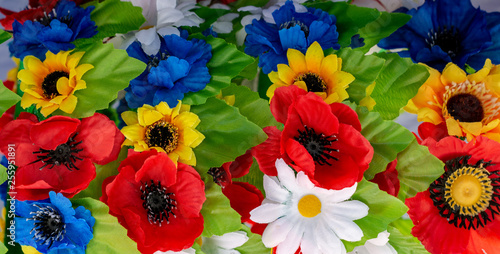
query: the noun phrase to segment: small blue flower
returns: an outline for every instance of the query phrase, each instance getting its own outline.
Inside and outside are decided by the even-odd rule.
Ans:
[[[154,55],[147,55],[143,50],[140,43],[136,41],[130,45],[127,49],[129,56],[136,58],[146,63],[147,67],[145,71],[135,79],[131,81],[129,86],[125,89],[127,93],[125,97],[130,108],[137,108],[147,104],[155,106],[163,101],[167,102],[169,106],[173,108],[177,105],[178,101],[183,99],[185,93],[201,91],[210,82],[211,76],[206,65],[212,56],[211,51],[211,45],[202,40],[196,39],[188,40],[184,38],[185,34],[181,33],[183,37],[175,35],[168,35],[160,37],[161,43],[160,49],[158,53]]]
[[[59,193],[51,191],[48,199],[37,201],[16,201],[15,212],[17,216],[15,219],[16,231],[16,242],[22,245],[28,245],[33,247],[42,253],[49,253],[53,254],[62,253],[81,254],[85,253],[86,247],[93,237],[93,227],[96,221],[91,215],[90,211],[81,206],[74,209],[70,200]]]
[[[302,13],[297,13],[292,1],[287,1],[284,6],[273,12],[273,17],[276,24],[267,23],[262,19],[258,20],[254,19],[251,24],[247,25],[245,29],[247,33],[245,53],[255,57],[260,57],[259,62],[259,66],[263,68],[263,71],[266,75],[272,71],[277,71],[277,64],[287,64],[288,62],[286,55],[288,49],[292,48],[305,53],[307,49],[313,42],[317,41],[323,49],[339,49],[338,38],[339,35],[336,26],[336,17],[325,12],[319,9],[308,8],[308,12]]]
[[[468,0],[457,1],[453,0],[444,0],[432,1],[428,0],[417,9],[408,10],[407,13],[413,18],[405,25],[388,37],[380,41],[379,46],[385,49],[407,48],[399,53],[402,57],[410,57],[415,62],[421,62],[441,71],[451,61],[462,68],[467,64],[477,70],[482,68],[486,59],[490,58],[493,64],[500,64],[500,13],[490,13],[474,8]]]
[[[38,20],[33,21],[29,20],[21,24],[17,20],[13,24],[13,42],[8,46],[12,55],[21,59],[28,55],[33,55],[38,58],[45,59],[45,53],[49,50],[56,55],[60,51],[67,51],[76,47],[72,42],[80,38],[89,38],[97,34],[95,22],[90,19],[90,14],[95,7],[91,6],[84,9],[76,5],[74,1],[62,0],[56,6],[51,13],[46,14],[46,16]]]

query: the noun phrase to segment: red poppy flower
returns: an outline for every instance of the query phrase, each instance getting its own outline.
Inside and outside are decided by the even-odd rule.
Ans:
[[[33,21],[45,17],[49,13],[51,13],[53,9],[60,0],[29,0],[29,4],[26,9],[18,12],[11,11],[0,7],[0,11],[6,18],[0,19],[0,23],[4,28],[5,30],[12,31],[12,23],[16,20],[23,24],[27,20],[31,20]],[[69,0],[75,2],[78,6],[91,0]]]
[[[239,178],[244,176],[248,173],[253,162],[253,157],[249,149],[246,153],[238,157],[232,162],[226,162],[221,167],[215,168],[211,168],[208,173],[213,177],[215,183],[221,186],[223,194],[229,199],[231,207],[241,215],[241,222],[250,222],[250,211],[261,205],[264,198],[262,192],[254,186],[246,182],[233,182],[232,178]]]
[[[309,93],[295,86],[277,88],[270,105],[272,113],[278,121],[284,123],[284,128],[282,132],[274,127],[268,127],[264,129],[269,138],[265,142],[255,147],[252,151],[258,162],[261,170],[266,174],[273,176],[277,174],[274,164],[277,158],[282,158],[298,171],[304,171],[314,183],[324,188],[333,189],[341,189],[351,186],[362,179],[364,171],[368,168],[374,152],[369,142],[360,134],[361,126],[357,114],[347,105],[340,103],[327,104],[318,96],[313,93]]]
[[[449,136],[448,133],[447,126],[446,128],[446,123],[440,123],[439,125],[435,125],[431,123],[427,122],[422,122],[418,127],[418,132],[421,139],[424,140],[428,138],[431,138],[437,141],[438,141],[445,137]]]
[[[54,191],[60,193],[70,198],[88,186],[91,180],[95,178],[95,167],[93,163],[105,164],[117,159],[124,137],[114,123],[104,115],[98,113],[90,117],[79,120],[64,116],[54,116],[40,122],[33,114],[25,113],[20,115],[17,119],[6,124],[0,132],[0,151],[6,154],[10,145],[14,145],[15,151],[15,164],[18,168],[15,175],[15,180],[16,199],[23,200],[37,200],[49,198],[49,192]]]
[[[179,251],[192,246],[196,238],[202,234],[204,221],[200,212],[205,199],[204,184],[199,175],[192,167],[179,162],[177,168],[172,160],[164,153],[160,153],[155,150],[140,153],[130,152],[128,158],[123,161],[118,168],[119,174],[106,179],[103,184],[103,195],[100,199],[109,206],[111,214],[117,217],[120,224],[127,228],[127,235],[138,243],[138,250],[142,253],[153,253],[157,251]]]
[[[385,171],[376,174],[373,179],[369,180],[372,182],[376,183],[379,187],[379,189],[384,191],[393,196],[397,197],[399,192],[400,187],[400,183],[398,177],[398,173],[396,169],[397,161],[396,159],[388,164]]]
[[[429,151],[445,163],[445,171],[443,175],[432,183],[427,191],[418,193],[415,197],[407,199],[405,203],[410,208],[408,213],[414,224],[412,234],[420,240],[427,250],[433,253],[497,253],[500,246],[500,180],[500,144],[485,137],[480,136],[471,142],[467,143],[455,137],[447,137],[437,142],[431,139],[427,139],[422,143],[429,147]]]

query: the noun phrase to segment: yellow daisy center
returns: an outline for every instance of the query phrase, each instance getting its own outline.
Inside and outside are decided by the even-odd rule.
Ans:
[[[460,215],[476,216],[487,209],[492,198],[493,190],[488,171],[486,169],[467,166],[457,170],[450,175],[446,181],[445,186],[445,192],[444,196],[446,201],[454,210],[458,210]]]
[[[60,78],[64,77],[69,78],[69,74],[67,72],[61,71],[54,71],[46,76],[43,81],[41,85],[41,87],[43,92],[43,96],[47,99],[51,99],[59,95],[61,95],[60,94],[57,89],[57,83]]]
[[[474,82],[467,81],[457,84],[453,82],[452,86],[447,86],[446,91],[443,95],[443,103],[442,112],[444,117],[451,117],[456,120],[462,122],[480,122],[486,124],[493,120],[500,113],[500,104],[497,100],[486,88],[484,83],[477,84]]]
[[[160,120],[148,126],[145,133],[145,140],[146,144],[150,147],[160,147],[164,149],[167,154],[175,150],[178,146],[179,138],[178,128],[174,125],[164,120]]]
[[[307,72],[307,73],[297,76],[294,81],[297,82],[297,81],[301,81],[305,82],[308,91],[311,92],[325,92],[327,88],[327,84],[326,83],[318,74],[310,72]]]
[[[321,213],[321,209],[322,205],[321,202],[317,196],[310,194],[304,196],[299,200],[298,205],[298,209],[301,215],[305,217],[310,218],[314,217]]]

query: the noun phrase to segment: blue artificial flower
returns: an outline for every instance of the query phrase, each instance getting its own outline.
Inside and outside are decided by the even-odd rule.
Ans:
[[[254,19],[251,24],[247,25],[245,29],[247,33],[245,53],[255,57],[260,57],[259,62],[259,66],[263,68],[263,71],[266,75],[272,71],[277,71],[277,64],[287,64],[288,62],[286,54],[288,49],[291,48],[298,50],[305,54],[306,50],[313,42],[317,41],[324,50],[330,48],[339,49],[338,38],[339,35],[336,26],[336,17],[325,12],[319,9],[308,8],[308,12],[302,13],[297,13],[292,1],[288,1],[272,14],[276,24],[267,23],[262,18],[259,20]]]
[[[22,245],[28,245],[33,247],[42,253],[49,253],[54,254],[61,253],[76,254],[85,253],[86,247],[93,237],[93,227],[96,221],[91,215],[90,211],[81,206],[74,209],[70,200],[59,193],[51,191],[48,199],[36,201],[16,201],[15,212],[17,216],[15,217],[16,233],[15,241]]]
[[[129,56],[136,58],[148,64],[145,71],[135,79],[131,81],[129,87],[126,88],[126,99],[130,108],[137,108],[147,104],[155,106],[163,101],[167,102],[169,106],[173,108],[177,105],[178,101],[183,99],[185,93],[199,91],[205,88],[210,81],[211,77],[207,65],[212,56],[211,49],[211,45],[202,40],[197,39],[187,40],[185,32],[183,37],[175,35],[167,35],[160,38],[161,43],[160,50],[154,55],[147,55],[143,50],[140,43],[136,41],[130,45],[127,49]]]
[[[91,6],[84,9],[76,5],[74,1],[62,0],[56,6],[51,13],[46,14],[46,16],[38,20],[33,21],[29,20],[21,24],[15,20],[13,24],[13,42],[8,46],[12,55],[21,59],[28,55],[33,55],[40,59],[45,59],[45,53],[49,50],[56,55],[60,51],[67,51],[75,48],[75,45],[71,43],[77,39],[82,38],[89,38],[97,34],[95,22],[90,19],[90,14],[95,7]]]
[[[429,0],[417,9],[412,9],[406,12],[413,17],[408,23],[386,38],[380,41],[378,45],[382,48],[387,49],[406,48],[406,50],[399,52],[402,57],[410,57],[415,62],[421,62],[441,71],[450,61],[463,68],[467,64],[477,70],[482,68],[486,59],[490,58],[493,64],[500,64],[500,12],[490,13],[474,8],[468,0],[457,1],[453,0]]]

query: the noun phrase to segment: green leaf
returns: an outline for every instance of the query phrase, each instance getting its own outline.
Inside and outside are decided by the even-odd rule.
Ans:
[[[4,166],[0,164],[0,184],[4,183],[7,179],[8,177],[7,172],[7,168]]]
[[[366,97],[366,89],[369,85],[373,83],[378,76],[384,65],[385,60],[375,56],[369,55],[364,55],[363,52],[347,48],[343,49],[336,53],[338,56],[342,58],[342,71],[350,73],[356,78],[349,86],[347,90],[349,94],[349,99],[359,104],[362,99]]]
[[[339,34],[338,40],[341,47],[348,47],[351,43],[351,37],[358,33],[358,30],[364,27],[368,24],[376,20],[380,16],[380,12],[375,9],[369,8],[360,7],[343,2],[326,2],[320,3],[305,4],[306,6],[320,9],[336,16],[337,22],[336,20],[337,31]]]
[[[222,235],[229,232],[237,231],[241,225],[241,216],[236,211],[231,208],[228,198],[222,193],[221,188],[210,179],[205,184],[205,192],[206,200],[202,208],[201,213],[204,219],[204,229],[202,235],[204,237],[210,237],[213,235]]]
[[[401,201],[385,192],[380,190],[376,184],[369,182],[364,178],[362,181],[358,183],[357,189],[352,198],[354,200],[358,200],[366,204],[369,208],[368,215],[361,219],[354,221],[362,230],[364,235],[360,241],[354,242],[343,241],[344,245],[346,246],[347,252],[352,251],[357,246],[363,245],[368,240],[377,237],[379,233],[387,229],[389,223],[396,220],[406,213],[408,209]]]
[[[386,60],[383,68],[376,80],[376,84],[371,97],[377,102],[373,110],[379,112],[384,120],[392,120],[399,116],[401,108],[405,106],[410,99],[414,97],[422,84],[426,81],[429,76],[427,68],[422,65],[414,64],[409,58],[402,58],[396,53],[380,53],[375,55]]]
[[[264,99],[268,100],[269,98],[266,94],[269,87],[273,84],[270,80],[267,74],[266,74],[262,71],[261,70],[259,74],[258,87],[258,92],[260,97]]]
[[[183,103],[193,105],[203,104],[208,98],[219,94],[222,89],[230,85],[232,78],[236,77],[241,71],[254,62],[254,58],[247,55],[237,49],[235,45],[229,44],[222,39],[210,36],[203,39],[212,46],[212,57],[207,64],[211,76],[211,80],[203,90],[196,92],[192,92],[185,94],[185,98],[183,99]]]
[[[190,31],[190,33],[202,32],[203,31],[210,28],[213,23],[220,17],[230,12],[229,10],[212,8],[204,6],[199,6],[199,8],[194,9],[193,12],[197,14],[200,18],[204,19],[204,20],[203,24],[202,22],[199,27],[186,27],[186,30]]]
[[[396,167],[398,174],[398,178],[400,182],[400,190],[398,196],[398,198],[404,201],[407,198],[414,197],[416,193],[424,191],[428,189],[430,184],[444,173],[444,163],[429,152],[427,147],[419,145],[415,138],[410,145],[405,150],[398,154],[397,158],[398,160]]]
[[[90,198],[83,198],[81,199],[70,199],[74,207],[82,206],[91,211],[91,215],[95,218],[95,224],[93,228],[93,232],[94,236],[87,246],[87,253],[140,253],[137,249],[137,244],[127,236],[127,230],[119,224],[117,218],[109,214],[109,209],[107,205],[97,200]]]
[[[268,3],[268,0],[240,0],[232,3],[235,3],[234,8],[237,9],[245,6],[249,6],[262,7]]]
[[[91,13],[91,20],[94,21],[97,27],[98,33],[91,38],[84,38],[76,40],[74,43],[78,48],[82,48],[92,43],[99,41],[107,37],[111,37],[117,34],[124,34],[130,31],[139,30],[142,24],[146,21],[142,14],[142,8],[133,6],[131,2],[127,2],[118,0],[107,0],[105,1],[95,1],[88,4],[85,6],[95,6],[95,9]]]
[[[21,100],[21,97],[4,86],[2,81],[0,79],[0,116],[5,112],[11,107]]]
[[[275,126],[279,124],[275,119],[270,110],[269,103],[268,101],[260,98],[257,92],[253,92],[247,87],[242,86],[238,86],[233,84],[229,87],[222,90],[222,96],[235,95],[235,102],[233,106],[238,108],[241,114],[249,120],[262,128],[269,126]]]
[[[118,49],[114,49],[113,45],[108,44],[96,43],[92,48],[87,51],[80,61],[80,64],[91,64],[95,67],[83,75],[82,80],[86,81],[86,89],[79,90],[74,93],[78,100],[75,110],[72,114],[67,114],[58,109],[54,114],[67,115],[76,118],[82,118],[92,116],[96,110],[108,108],[110,103],[117,98],[118,91],[122,90],[128,86],[130,81],[143,72],[147,65],[139,60],[128,56],[125,50]]]
[[[242,254],[267,254],[271,253],[271,251],[268,247],[267,249],[262,242],[261,236],[258,234],[253,234],[250,229],[246,226],[245,225],[241,225],[241,227],[240,231],[242,231],[246,232],[249,239],[246,243],[239,247],[238,247],[234,249],[238,251]]]
[[[7,253],[8,249],[3,242],[1,243],[0,244],[0,254],[4,254]]]
[[[248,120],[238,112],[237,108],[227,105],[225,102],[215,98],[209,98],[205,104],[192,106],[191,111],[199,116],[201,122],[196,129],[206,136],[201,144],[194,149],[197,161],[196,168],[202,175],[211,167],[219,167],[225,162],[232,161],[238,156],[243,154],[250,148],[264,141],[268,137],[261,128]]]
[[[0,30],[0,44],[6,41],[12,37],[12,35],[10,33],[3,30]]]
[[[384,171],[386,168],[387,164],[396,159],[398,153],[404,150],[415,138],[411,132],[397,123],[387,120],[383,120],[378,112],[370,112],[364,107],[356,107],[356,113],[358,114],[362,127],[362,134],[370,143],[374,149],[374,156],[367,171],[365,171],[364,176],[369,180],[373,178],[375,174]]]
[[[420,242],[416,238],[411,235],[405,235],[400,232],[397,228],[389,226],[388,231],[390,233],[389,240],[389,244],[394,247],[395,250],[399,253],[424,254],[428,254],[429,253]]]
[[[359,34],[364,40],[365,45],[355,50],[360,50],[366,53],[367,52],[382,39],[387,37],[395,31],[400,27],[407,23],[411,18],[411,16],[406,14],[400,13],[392,13],[382,12],[380,16],[375,20],[371,22],[364,27],[359,30]]]
[[[104,165],[95,164],[96,168],[96,177],[92,180],[87,188],[76,195],[75,198],[81,198],[88,197],[98,199],[102,196],[102,184],[104,180],[108,177],[113,176],[119,174],[117,169],[120,164],[127,156],[128,151],[127,147],[122,147],[117,159],[116,160]]]

